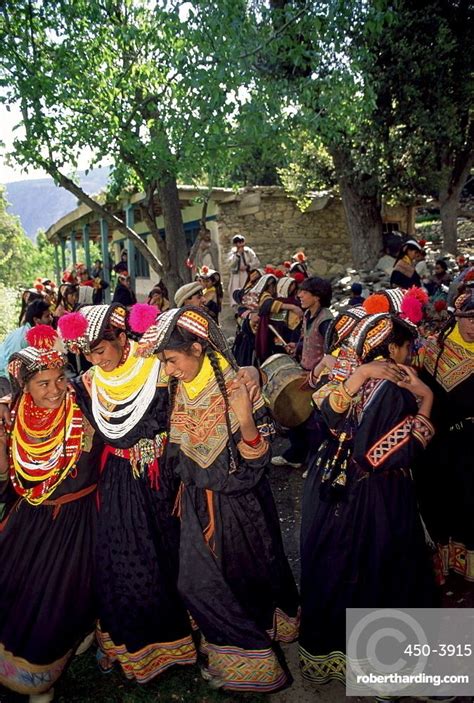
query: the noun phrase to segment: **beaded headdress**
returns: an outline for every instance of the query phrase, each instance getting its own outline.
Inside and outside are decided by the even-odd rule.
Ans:
[[[158,318],[157,323],[149,328],[145,333],[138,344],[137,355],[146,357],[164,350],[169,347],[171,335],[177,326],[208,342],[212,348],[222,354],[232,365],[236,364],[227,340],[221,330],[210,316],[200,308],[192,306],[187,306],[183,308],[175,308],[162,313]]]
[[[277,277],[271,273],[267,273],[262,276],[251,290],[250,292],[253,294],[261,294],[264,290],[266,286],[271,280],[277,283]]]
[[[456,318],[463,317],[474,317],[474,288],[470,288],[458,296],[454,303],[454,314]]]
[[[363,361],[367,358],[369,354],[389,341],[393,334],[395,324],[404,326],[415,337],[417,333],[415,326],[409,322],[391,314],[383,313],[365,316],[356,326],[350,336],[347,343],[350,349],[352,349],[358,358]]]
[[[367,314],[363,307],[353,307],[346,311],[340,313],[337,317],[330,321],[325,338],[325,352],[330,354],[341,345],[344,340],[350,335],[354,328]]]
[[[58,329],[62,340],[67,350],[76,353],[89,353],[91,344],[100,339],[106,329],[113,328],[126,331],[126,318],[127,312],[125,307],[117,302],[110,305],[93,305],[83,306],[79,311],[63,315],[58,322]]]
[[[26,340],[29,346],[13,354],[10,358],[8,365],[8,372],[11,378],[21,387],[26,383],[29,378],[39,371],[55,368],[61,368],[66,365],[67,360],[62,350],[60,341],[54,329],[48,325],[37,325],[29,330],[26,335]]]
[[[284,276],[278,280],[277,287],[277,296],[284,298],[288,297],[290,288],[295,282],[294,278],[288,276]]]
[[[408,321],[414,324],[418,324],[423,318],[423,306],[428,303],[428,296],[423,289],[413,286],[407,290],[402,288],[382,290],[372,294],[363,302],[362,306],[368,314],[388,313],[395,314]]]

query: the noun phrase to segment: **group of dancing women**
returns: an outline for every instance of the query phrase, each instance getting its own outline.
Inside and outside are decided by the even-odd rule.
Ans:
[[[345,610],[349,607],[418,607],[439,605],[438,584],[452,569],[474,581],[474,535],[469,516],[474,500],[471,471],[462,446],[473,426],[474,289],[468,287],[458,298],[448,328],[416,350],[417,374],[409,361],[417,345],[417,329],[402,291],[386,291],[381,311],[347,310],[330,321],[326,334],[324,361],[313,397],[316,432],[303,498],[301,540],[301,597],[283,549],[279,520],[268,478],[275,425],[259,386],[266,381],[254,367],[239,368],[220,328],[204,309],[186,305],[158,314],[155,307],[138,304],[128,310],[120,304],[86,306],[60,317],[57,330],[41,324],[28,331],[28,346],[11,357],[8,368],[13,390],[9,410],[3,405],[0,429],[0,500],[7,505],[0,523],[0,684],[39,703],[54,700],[54,686],[73,659],[95,636],[97,665],[104,673],[119,665],[126,677],[143,685],[174,665],[197,665],[209,686],[229,691],[276,692],[293,682],[280,644],[298,640],[302,676],[316,684],[345,677]],[[66,352],[83,355],[92,366],[78,378],[68,378]]]

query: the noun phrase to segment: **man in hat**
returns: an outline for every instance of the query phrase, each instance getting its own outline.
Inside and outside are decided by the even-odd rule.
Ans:
[[[260,262],[254,251],[249,247],[245,245],[245,237],[242,235],[235,235],[232,240],[233,246],[228,257],[230,272],[230,277],[228,289],[231,306],[238,307],[233,296],[234,291],[239,290],[243,288],[250,270],[260,267]]]
[[[193,305],[199,307],[205,307],[205,300],[202,283],[198,281],[194,281],[194,282],[183,285],[175,293],[174,299],[176,307],[180,308],[189,305]]]

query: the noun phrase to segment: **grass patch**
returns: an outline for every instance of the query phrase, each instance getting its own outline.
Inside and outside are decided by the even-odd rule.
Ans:
[[[197,666],[175,666],[144,686],[127,680],[117,665],[112,673],[103,675],[98,669],[95,658],[95,647],[93,647],[83,655],[74,658],[72,664],[55,687],[55,703],[136,703],[144,701],[157,701],[163,703],[262,703],[269,698],[261,694],[224,692],[212,690],[201,677]],[[24,703],[29,699],[0,688],[0,703]]]

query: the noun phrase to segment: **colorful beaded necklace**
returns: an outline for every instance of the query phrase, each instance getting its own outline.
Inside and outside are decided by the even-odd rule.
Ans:
[[[14,416],[10,442],[10,477],[15,491],[33,505],[39,505],[50,496],[67,476],[79,458],[82,449],[83,429],[82,414],[71,391],[67,391],[64,401],[58,409],[51,410],[40,408],[34,404],[28,392],[22,395]]]

